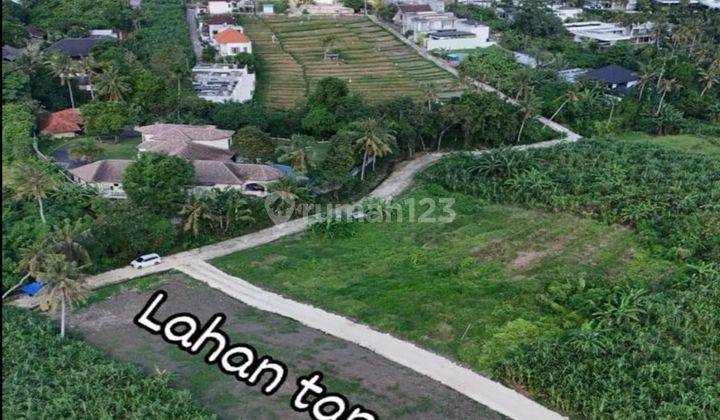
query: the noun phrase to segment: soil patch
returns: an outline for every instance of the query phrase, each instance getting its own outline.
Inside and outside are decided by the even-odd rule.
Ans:
[[[189,389],[195,398],[221,418],[234,419],[308,419],[308,414],[293,412],[289,403],[297,378],[317,370],[322,372],[329,392],[338,392],[347,396],[352,404],[359,404],[376,411],[383,419],[496,419],[502,416],[444,386],[361,347],[304,326],[292,320],[252,308],[181,274],[174,273],[163,276],[169,279],[157,287],[168,292],[168,299],[156,317],[161,320],[178,312],[190,312],[204,322],[217,312],[223,312],[228,318],[223,328],[230,336],[232,343],[248,343],[264,354],[286,363],[289,369],[289,376],[279,391],[272,396],[265,396],[256,387],[249,387],[220,372],[216,366],[206,365],[203,361],[205,352],[192,356],[133,325],[132,320],[153,292],[124,291],[67,317],[70,330],[81,335],[88,342],[121,360],[138,364],[150,373],[160,370],[176,372],[177,387]]]

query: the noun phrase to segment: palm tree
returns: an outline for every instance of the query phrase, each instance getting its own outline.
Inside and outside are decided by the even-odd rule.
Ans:
[[[522,94],[532,87],[533,72],[530,68],[526,66],[522,66],[522,69],[515,73],[513,80],[514,84],[516,87],[515,101],[518,101]]]
[[[35,199],[38,204],[40,217],[43,223],[47,223],[44,213],[43,199],[47,197],[47,192],[55,188],[55,180],[47,169],[40,164],[28,161],[18,163],[10,170],[8,178],[8,183],[13,189],[16,196],[23,199]]]
[[[212,215],[210,212],[207,201],[198,195],[196,194],[190,197],[188,201],[181,210],[180,214],[185,217],[185,221],[183,225],[183,230],[186,232],[191,231],[194,237],[197,238],[200,234],[202,228],[203,220],[207,220],[212,219]]]
[[[94,92],[95,88],[93,84],[93,77],[97,64],[94,59],[90,56],[86,56],[78,61],[77,68],[86,76],[88,80],[88,84],[90,91],[91,99],[95,100],[95,94]]]
[[[357,122],[351,127],[351,131],[355,137],[355,143],[357,148],[363,152],[363,161],[361,171],[361,180],[364,180],[365,168],[369,157],[373,157],[373,167],[377,158],[383,157],[392,153],[392,148],[396,143],[396,138],[390,129],[381,121],[374,118],[370,118]]]
[[[638,98],[641,102],[646,86],[652,82],[652,81],[658,74],[652,66],[652,65],[641,63],[640,65],[640,69],[638,72],[638,80],[637,84],[640,88]]]
[[[248,205],[248,203],[243,194],[235,190],[224,190],[218,198],[221,203],[221,212],[215,215],[215,219],[219,221],[220,229],[226,232],[232,224],[242,222],[251,223],[255,221],[254,217],[252,217],[252,212]]]
[[[291,210],[290,216],[300,210],[304,204],[313,202],[315,197],[309,188],[293,180],[286,177],[279,180],[269,185],[269,192],[280,198],[273,203],[275,207],[274,210],[283,213],[288,210]]]
[[[423,94],[423,101],[427,104],[428,108],[428,111],[432,112],[432,104],[438,102],[438,96],[436,91],[433,86],[428,86],[425,90]]]
[[[130,86],[127,77],[123,76],[115,65],[110,64],[106,66],[103,72],[97,75],[97,81],[96,86],[98,93],[105,97],[111,101],[122,101],[125,94],[127,94],[130,90]]]
[[[535,95],[533,90],[531,89],[522,97],[520,101],[520,105],[523,110],[523,117],[520,128],[518,134],[516,142],[519,143],[524,129],[526,124],[527,120],[538,111],[541,106],[541,100]]]
[[[22,285],[29,277],[33,276],[35,277],[40,270],[48,252],[48,243],[43,239],[38,241],[37,241],[26,247],[20,249],[20,260],[16,269],[16,271],[20,273],[25,272],[24,276],[13,286],[3,293],[2,300],[14,290]]]
[[[83,221],[79,219],[73,222],[66,218],[61,226],[56,226],[51,236],[51,240],[55,251],[63,255],[71,262],[76,263],[80,269],[84,268],[90,265],[91,261],[89,254],[82,242],[88,239],[90,235],[90,229]]]
[[[277,159],[282,162],[286,162],[291,164],[295,170],[302,174],[306,174],[309,169],[313,164],[315,157],[315,155],[310,143],[311,138],[301,135],[293,135],[289,143],[278,148],[282,151],[282,155]]]
[[[706,69],[699,69],[700,79],[703,85],[704,85],[702,90],[700,96],[703,97],[705,93],[715,85],[720,83],[720,66],[711,65]]]
[[[659,113],[662,106],[667,93],[682,88],[682,86],[674,79],[661,79],[659,86],[659,90],[662,94],[656,111],[656,115]]]
[[[61,312],[61,337],[65,338],[65,327],[66,307],[72,307],[72,304],[77,301],[84,301],[86,297],[86,293],[80,279],[80,274],[76,264],[67,260],[65,256],[61,254],[49,254],[45,260],[41,271],[37,275],[45,284],[42,294],[43,301],[41,307],[46,308],[48,307],[54,311],[60,306]]]
[[[63,53],[58,52],[54,52],[47,58],[46,62],[50,67],[52,73],[59,78],[62,86],[67,85],[71,103],[71,107],[75,109],[75,102],[71,84],[70,82],[74,75],[75,70],[74,65],[70,57]]]
[[[579,100],[577,92],[573,89],[569,89],[566,93],[557,99],[563,99],[562,103],[552,115],[550,118],[550,121],[553,121],[554,119],[559,113],[567,103],[577,103]]]

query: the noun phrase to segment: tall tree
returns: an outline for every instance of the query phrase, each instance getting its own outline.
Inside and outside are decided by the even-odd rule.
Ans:
[[[32,199],[37,200],[40,217],[43,223],[46,223],[43,201],[46,198],[49,191],[55,188],[56,184],[55,180],[47,167],[43,166],[41,162],[27,161],[16,163],[10,170],[8,178],[8,184],[13,190],[16,196],[23,199]]]
[[[537,113],[541,106],[541,102],[539,98],[534,94],[533,90],[529,90],[523,96],[519,102],[521,107],[523,110],[523,115],[516,142],[520,143],[522,134],[524,129],[526,125],[527,120],[532,116]]]
[[[16,271],[25,274],[18,282],[3,293],[2,298],[3,299],[19,287],[30,277],[37,277],[37,273],[39,273],[45,259],[49,252],[49,247],[47,242],[44,238],[33,242],[28,246],[20,249],[20,259]]]
[[[559,114],[566,104],[571,103],[577,103],[579,99],[576,91],[570,88],[565,94],[558,98],[563,100],[561,104],[553,114],[550,118],[550,121],[553,121],[555,117]]]
[[[75,263],[81,269],[87,267],[91,264],[90,256],[83,243],[89,239],[90,235],[90,228],[84,221],[79,219],[72,222],[66,218],[61,225],[55,227],[51,235],[50,240],[53,245],[54,250],[58,253],[65,255],[68,261]]]
[[[291,138],[289,144],[278,146],[281,153],[278,160],[282,162],[286,162],[291,164],[295,170],[302,174],[307,174],[308,170],[313,166],[315,158],[315,154],[312,148],[312,138],[308,136],[294,134]]]
[[[63,53],[55,52],[48,56],[46,62],[49,66],[53,75],[59,78],[62,86],[67,85],[72,108],[76,107],[72,88],[71,81],[75,75],[76,71],[75,67],[70,57]]]
[[[665,78],[660,80],[659,85],[659,90],[661,94],[660,100],[655,115],[659,114],[662,107],[667,94],[673,91],[678,90],[683,87],[674,79],[669,79]]]
[[[369,118],[355,123],[351,129],[354,133],[355,139],[355,144],[358,150],[360,150],[363,156],[363,160],[361,170],[361,180],[364,180],[365,168],[369,157],[373,157],[373,167],[377,158],[383,157],[392,153],[392,148],[396,143],[396,139],[392,131],[386,125],[383,121],[373,118]]]
[[[99,94],[111,101],[122,101],[127,93],[131,92],[131,88],[127,78],[121,74],[117,66],[113,64],[109,64],[105,67],[104,71],[97,75],[97,81],[96,86]]]
[[[65,338],[65,330],[66,308],[72,306],[74,302],[84,301],[86,297],[85,289],[81,281],[81,276],[76,264],[67,260],[65,256],[61,254],[52,254],[48,255],[38,276],[46,283],[42,293],[42,305],[55,311],[59,305],[61,312],[61,337]]]
[[[92,56],[86,56],[79,60],[77,64],[77,67],[80,72],[87,77],[89,89],[90,91],[91,99],[95,100],[95,87],[93,83],[93,79],[97,67],[97,63],[95,61]]]

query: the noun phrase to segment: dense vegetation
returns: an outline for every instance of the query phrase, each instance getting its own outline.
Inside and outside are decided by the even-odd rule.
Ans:
[[[618,415],[624,417],[646,416],[661,417],[715,417],[720,413],[718,353],[720,332],[720,314],[717,310],[720,287],[720,163],[716,158],[644,144],[595,140],[548,150],[535,150],[525,153],[498,151],[478,157],[458,156],[443,161],[428,172],[425,177],[451,190],[463,191],[494,202],[515,203],[551,211],[567,211],[633,227],[656,254],[686,262],[679,276],[656,281],[630,271],[623,283],[608,283],[604,277],[559,281],[547,288],[541,297],[551,311],[566,317],[569,326],[562,333],[540,338],[495,366],[495,373],[526,388],[560,408],[588,416]]]
[[[135,419],[150,418],[168,418],[189,419],[214,418],[209,413],[195,405],[187,391],[176,390],[171,387],[172,377],[167,373],[158,373],[148,376],[135,366],[112,361],[100,352],[74,337],[63,339],[59,337],[51,320],[24,310],[3,305],[2,324],[3,340],[3,418],[117,418]]]
[[[620,43],[607,47],[591,43],[576,43],[543,1],[524,1],[512,23],[497,27],[502,30],[500,47],[473,51],[461,65],[461,70],[465,75],[485,81],[526,104],[536,104],[530,108],[538,113],[567,125],[584,136],[634,130],[656,134],[695,133],[719,135],[720,111],[720,61],[716,47],[720,41],[720,13],[713,11],[696,12],[686,6],[680,6],[669,13],[663,8],[648,9],[636,14],[610,13],[593,17],[605,21],[616,21],[625,26],[648,22],[655,24],[652,34],[658,41],[642,46]],[[620,95],[596,82],[585,79],[571,84],[558,75],[558,71],[571,68],[593,69],[610,64],[620,65],[636,72],[639,82],[629,94]],[[492,26],[497,21],[493,12],[472,6],[458,6],[454,9],[462,16],[476,18]],[[535,68],[517,64],[508,50],[525,52],[537,61]],[[593,20],[587,10],[586,19]]]

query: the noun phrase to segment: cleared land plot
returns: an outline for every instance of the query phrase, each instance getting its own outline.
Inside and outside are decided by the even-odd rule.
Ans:
[[[320,78],[327,77],[336,77],[348,82],[352,92],[374,102],[400,96],[420,97],[431,88],[441,97],[454,94],[458,91],[457,80],[450,74],[423,58],[392,35],[366,18],[358,17],[334,18],[321,17],[305,18],[291,18],[271,17],[260,21],[247,19],[243,23],[256,48],[255,53],[261,63],[259,71],[268,73],[260,76],[259,94],[260,101],[272,107],[288,106],[304,96],[305,92],[296,86],[298,80],[302,80],[310,92]],[[328,47],[339,52],[341,58],[339,62],[324,61],[324,50]],[[279,44],[272,44],[271,37],[273,33],[279,38]],[[331,45],[325,42],[332,37]]]
[[[390,223],[360,224],[356,235],[348,238],[326,239],[310,232],[215,260],[214,264],[224,271],[285,295],[349,317],[455,358],[484,372],[513,345],[526,338],[508,335],[507,326],[512,322],[533,321],[555,328],[558,315],[540,297],[551,282],[575,284],[583,276],[601,276],[608,281],[621,281],[624,275],[642,274],[654,279],[673,269],[669,264],[651,258],[629,230],[567,215],[546,213],[499,205],[485,205],[470,196],[421,189],[404,198],[456,197],[454,208],[458,215],[453,223],[407,223]],[[415,207],[418,216],[425,211],[425,207]]]
[[[360,347],[303,326],[294,321],[249,307],[218,291],[178,273],[169,273],[158,278],[150,277],[102,291],[93,297],[88,305],[77,311],[69,319],[70,330],[80,333],[86,341],[121,360],[138,364],[151,373],[160,368],[176,373],[177,386],[189,390],[198,401],[221,418],[236,419],[308,419],[307,414],[292,411],[289,403],[298,376],[306,375],[316,370],[324,374],[323,382],[330,392],[338,392],[348,397],[352,404],[361,404],[377,412],[381,418],[421,419],[494,419],[500,416],[475,402],[443,386]],[[179,312],[190,312],[204,322],[217,312],[223,312],[228,318],[223,328],[234,343],[247,343],[256,348],[259,354],[265,354],[288,364],[289,376],[277,393],[269,397],[263,395],[255,388],[249,387],[220,372],[218,368],[204,364],[205,349],[196,356],[192,356],[133,325],[132,320],[157,287],[170,295],[158,315],[158,320]]]

